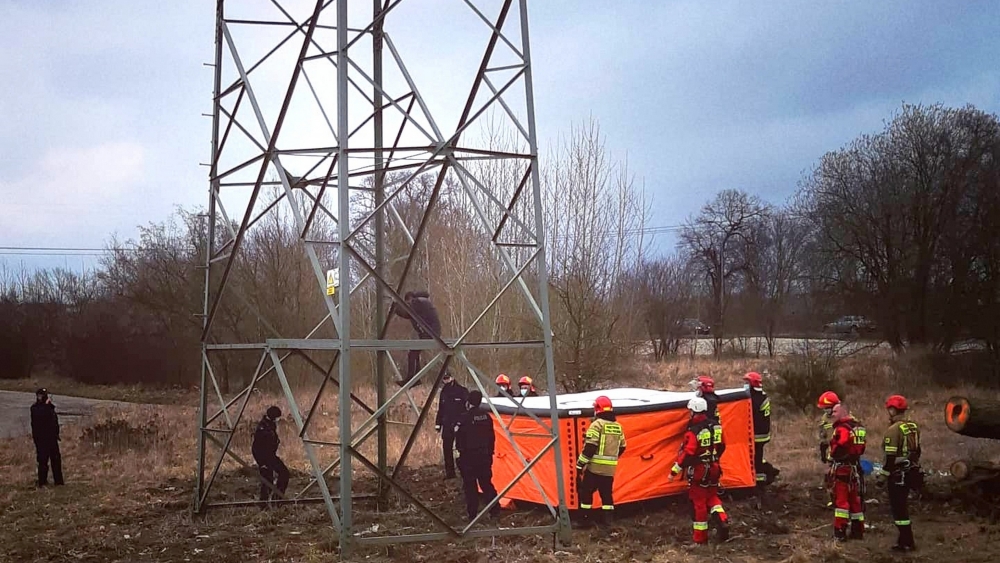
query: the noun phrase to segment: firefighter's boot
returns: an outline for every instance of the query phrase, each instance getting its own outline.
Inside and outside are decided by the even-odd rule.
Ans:
[[[717,536],[720,543],[724,543],[729,540],[730,534],[730,529],[727,522],[719,522],[717,528]]]
[[[590,517],[593,521],[593,525],[598,528],[606,528],[607,526],[606,510],[600,509],[592,510]]]
[[[847,530],[846,526],[841,528],[834,528],[834,536],[835,540],[839,542],[843,542],[847,540]]]
[[[909,525],[897,526],[897,528],[899,533],[896,545],[891,548],[895,551],[909,551],[915,549],[915,544],[911,526]]]
[[[850,532],[849,539],[856,540],[862,540],[864,535],[864,521],[858,520],[851,520],[850,527]]]

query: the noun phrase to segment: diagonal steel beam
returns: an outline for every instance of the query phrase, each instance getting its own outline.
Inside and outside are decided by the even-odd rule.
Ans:
[[[230,259],[226,263],[219,286],[219,293],[214,300],[209,310],[201,337],[202,342],[205,342],[216,315],[231,272],[246,232],[246,227],[252,214],[270,158],[265,158],[260,170],[254,187],[240,228],[234,241]],[[291,100],[301,67],[297,64],[293,71],[273,132],[269,140],[266,154],[273,155]],[[221,22],[223,34],[229,47],[230,53],[247,89],[248,96],[262,129],[267,128],[252,90],[249,86],[246,73],[240,60],[237,48],[225,23]],[[317,1],[314,17],[310,19],[307,40],[302,43],[299,58],[305,55],[317,21],[322,2]],[[331,306],[331,316],[333,311]]]
[[[304,423],[293,392],[288,381],[276,352],[272,350],[268,351],[290,408],[289,409],[302,438],[302,444],[313,470],[313,474],[317,476],[321,475],[318,461],[313,450],[313,446],[309,443],[307,434],[304,430]],[[337,511],[324,478],[317,480],[329,515],[336,530],[341,530],[341,521],[337,514]]]

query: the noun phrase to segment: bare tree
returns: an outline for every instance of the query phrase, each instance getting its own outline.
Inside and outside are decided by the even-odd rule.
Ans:
[[[676,355],[682,338],[687,334],[683,322],[694,302],[695,283],[692,270],[684,260],[677,255],[643,263],[640,267],[636,276],[640,294],[642,315],[648,336],[653,348],[654,358],[659,361],[670,355]]]
[[[748,238],[748,244],[742,245],[744,260],[747,265],[744,275],[746,291],[751,302],[751,311],[756,325],[764,335],[769,357],[775,355],[774,343],[779,321],[784,313],[785,304],[804,275],[804,256],[809,233],[808,224],[791,211],[783,209],[768,214],[755,224]]]
[[[739,278],[748,269],[747,256],[744,247],[752,242],[752,236],[757,226],[769,212],[769,207],[758,198],[738,190],[724,190],[703,207],[699,215],[688,220],[682,231],[680,245],[692,265],[705,279],[711,294],[712,327],[715,354],[721,353],[729,299]]]
[[[553,289],[552,322],[557,354],[557,374],[562,387],[574,391],[588,389],[615,376],[631,344],[633,314],[629,304],[635,304],[635,296],[629,293],[625,278],[641,262],[644,249],[643,229],[646,223],[647,207],[643,187],[636,183],[625,162],[613,161],[607,151],[597,123],[593,120],[574,129],[549,156],[543,175],[550,281]]]
[[[917,345],[947,341],[941,330],[948,327],[933,310],[937,295],[957,281],[962,284],[968,265],[963,266],[961,253],[954,254],[959,271],[950,271],[941,251],[951,232],[962,231],[962,206],[982,177],[983,166],[988,163],[990,132],[997,119],[972,108],[957,109],[904,105],[881,133],[859,137],[843,149],[826,154],[803,188],[809,217],[816,231],[821,274],[853,303],[873,312],[887,340],[898,350],[906,343]]]

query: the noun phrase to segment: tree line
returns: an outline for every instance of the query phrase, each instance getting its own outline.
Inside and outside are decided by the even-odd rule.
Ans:
[[[860,313],[874,320],[880,337],[896,348],[926,347],[946,352],[967,339],[983,343],[995,361],[1000,358],[1000,173],[1000,121],[979,109],[905,105],[887,120],[882,131],[862,136],[822,157],[789,201],[776,205],[737,189],[721,190],[684,223],[674,251],[649,248],[649,196],[624,160],[612,155],[595,120],[577,125],[542,155],[541,170],[550,301],[559,387],[570,391],[592,388],[627,373],[637,350],[650,344],[657,360],[678,354],[692,330],[687,318],[706,322],[717,354],[732,337],[756,335],[765,346],[752,352],[775,355],[777,336],[817,333],[828,319]],[[198,380],[207,219],[202,211],[180,209],[166,221],[141,227],[135,240],[109,242],[109,252],[95,272],[81,274],[62,271],[0,271],[0,376],[24,377],[43,367],[88,383],[137,382],[192,385]],[[530,292],[538,275],[529,248],[493,245],[487,225],[505,224],[506,233],[533,223],[534,202],[526,196],[510,211],[486,201],[508,202],[525,171],[515,162],[481,160],[446,178],[412,264],[407,289],[427,289],[439,310],[445,335],[454,338],[479,317],[469,341],[537,339],[537,314],[511,275],[521,266]],[[313,329],[323,301],[287,210],[279,205],[250,230],[233,270],[238,296],[223,302],[217,324],[228,341],[255,343],[274,336],[301,337]],[[387,278],[398,279],[411,233],[416,231],[435,185],[430,174],[409,183],[396,201],[397,217],[386,221]],[[538,353],[495,350],[470,354],[485,371],[542,376]],[[224,385],[243,383],[254,368],[235,354],[217,367]],[[370,319],[376,304],[371,282],[352,299],[356,319]],[[521,148],[513,135],[492,131],[488,146],[513,153]],[[333,236],[333,220],[317,215],[310,237]],[[389,336],[407,338],[406,324],[393,324]],[[386,177],[388,187],[401,186],[404,175]],[[375,327],[358,322],[359,335],[372,335]],[[369,225],[361,234],[371,247],[375,239]],[[280,200],[283,194],[274,191],[262,205]],[[485,307],[502,290],[497,307]],[[371,369],[361,358],[358,370]]]

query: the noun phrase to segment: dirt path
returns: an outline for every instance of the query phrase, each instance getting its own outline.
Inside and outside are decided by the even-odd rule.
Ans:
[[[0,391],[0,439],[17,437],[31,434],[29,408],[35,401],[34,393],[7,391]],[[57,411],[61,425],[77,424],[83,418],[93,415],[96,406],[122,406],[130,404],[122,402],[53,395],[52,399]]]

